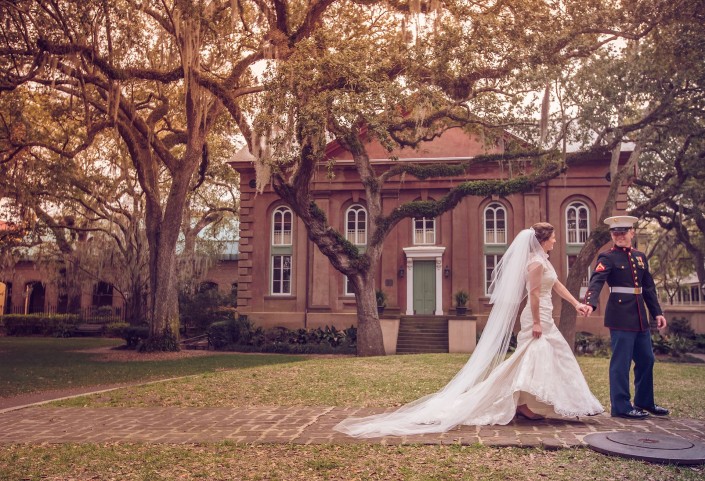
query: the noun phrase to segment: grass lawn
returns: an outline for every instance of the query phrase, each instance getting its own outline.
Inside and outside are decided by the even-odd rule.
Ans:
[[[474,446],[383,446],[364,443],[320,446],[214,443],[179,445],[112,443],[108,444],[0,445],[0,480],[199,480],[501,480],[505,479],[580,480],[704,480],[705,469],[656,465],[605,456],[586,449],[547,450]],[[102,362],[91,360],[91,355],[74,351],[116,341],[89,339],[0,338],[0,385],[15,392],[111,382],[146,380],[196,374],[186,379],[128,388],[51,404],[65,406],[249,406],[258,405],[393,406],[402,404],[441,388],[467,360],[467,355],[413,355],[370,358],[257,355],[222,355],[181,359],[177,361]],[[673,409],[675,416],[705,419],[705,365],[656,363],[656,400]],[[580,357],[579,362],[594,394],[608,408],[608,359]]]
[[[467,354],[427,354],[365,358],[296,358],[297,362],[281,359],[282,363],[264,362],[248,365],[246,369],[212,370],[196,377],[162,383],[131,387],[97,395],[66,400],[52,405],[75,406],[153,407],[158,406],[201,407],[254,406],[260,405],[384,407],[404,404],[441,388],[452,378],[467,360]],[[684,364],[659,362],[655,367],[656,397],[659,403],[672,409],[674,416],[705,419],[705,364]],[[609,360],[605,358],[579,357],[578,361],[593,392],[604,406],[609,407],[608,369]]]
[[[318,446],[215,443],[191,445],[113,444],[12,445],[0,447],[0,481],[111,480],[165,480],[316,481],[320,480],[361,481],[394,481],[469,480],[496,481],[512,480],[577,481],[610,480],[653,481],[702,481],[705,471],[701,468],[663,466],[605,456],[587,449],[570,449],[555,451],[514,448],[491,448],[479,446],[387,446],[364,444]]]
[[[96,359],[96,355],[80,351],[93,348],[122,345],[124,341],[117,339],[83,338],[0,337],[0,397],[8,397],[24,393],[76,387],[145,381],[210,372],[222,369],[244,368],[274,363],[293,363],[304,358],[293,356],[254,356],[227,354],[160,361],[122,362],[106,362]]]

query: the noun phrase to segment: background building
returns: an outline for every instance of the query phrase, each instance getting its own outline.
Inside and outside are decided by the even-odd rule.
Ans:
[[[487,292],[492,270],[518,231],[539,221],[547,221],[555,226],[559,241],[550,257],[560,279],[565,279],[572,262],[590,233],[609,189],[609,158],[593,158],[572,166],[566,175],[551,180],[530,193],[499,197],[467,197],[453,210],[433,219],[425,218],[409,219],[399,224],[386,240],[377,284],[388,296],[385,316],[454,315],[453,293],[462,289],[470,294],[468,304],[481,327],[490,309]],[[238,310],[264,326],[313,327],[332,324],[340,328],[356,324],[355,300],[348,288],[346,278],[332,267],[328,260],[308,238],[304,226],[268,186],[262,193],[255,193],[255,171],[251,156],[245,152],[236,157],[231,164],[241,176],[241,237],[238,277]],[[365,195],[350,154],[334,143],[328,147],[328,159],[336,159],[330,173],[327,165],[322,164],[313,189],[317,204],[325,213],[330,224],[364,251],[369,231]],[[434,163],[458,163],[478,155],[502,150],[497,144],[488,150],[479,139],[456,127],[416,150],[385,151],[380,144],[371,143],[367,148],[374,165],[382,171],[397,162]],[[387,182],[383,189],[383,211],[388,212],[403,203],[415,200],[439,199],[453,186],[465,180],[507,178],[509,166],[497,163],[477,166],[463,177],[421,180],[409,176]],[[599,309],[591,318],[578,320],[577,330],[605,334]],[[626,187],[620,194],[617,210],[626,209]]]

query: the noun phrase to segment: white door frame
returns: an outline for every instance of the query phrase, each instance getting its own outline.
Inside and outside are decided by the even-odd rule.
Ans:
[[[435,287],[436,293],[435,298],[436,302],[434,315],[443,315],[442,304],[442,257],[446,247],[432,246],[415,246],[403,248],[406,258],[406,301],[407,305],[405,315],[414,315],[413,306],[413,266],[414,260],[430,260],[435,261],[435,277],[436,283]]]

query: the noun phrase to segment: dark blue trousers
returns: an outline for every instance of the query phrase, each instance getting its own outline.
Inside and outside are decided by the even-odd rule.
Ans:
[[[629,375],[632,361],[634,362],[635,388],[634,406],[649,408],[655,406],[653,387],[653,368],[655,360],[649,331],[638,332],[624,331],[611,329],[611,342],[612,354],[609,371],[611,410],[612,415],[624,414],[630,411],[633,407],[630,401]]]

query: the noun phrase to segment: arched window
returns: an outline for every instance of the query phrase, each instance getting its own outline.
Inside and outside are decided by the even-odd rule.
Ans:
[[[589,209],[585,203],[578,201],[574,201],[569,204],[566,209],[566,238],[568,244],[581,244],[585,243],[589,235]]]
[[[507,229],[508,217],[506,208],[502,203],[496,202],[491,202],[485,208],[483,213],[484,225],[484,235],[485,281],[484,283],[485,293],[488,294],[488,290],[491,283],[492,274],[507,248],[507,238],[508,234]]]
[[[345,219],[346,224],[345,229],[346,235],[346,239],[355,245],[367,245],[367,213],[365,208],[362,205],[356,204],[348,208],[346,212]]]
[[[568,275],[578,256],[580,246],[586,242],[590,233],[589,210],[588,206],[582,201],[572,201],[566,208],[565,216],[566,220],[566,228],[567,273]],[[588,286],[591,270],[589,266],[586,275],[582,281],[580,292],[580,298],[584,297]]]
[[[287,207],[279,207],[273,212],[272,221],[272,245],[292,245],[292,234],[293,212]]]
[[[413,239],[415,245],[432,245],[436,243],[435,222],[435,218],[429,218],[423,217],[421,218],[414,218],[412,221],[414,231]]]
[[[365,250],[367,242],[367,212],[365,207],[359,204],[352,204],[345,212],[344,225],[346,239],[356,246],[360,252]],[[347,276],[343,275],[343,295],[348,296],[355,295],[349,282]]]
[[[291,209],[285,206],[281,206],[276,208],[272,214],[272,234],[271,253],[270,276],[270,291],[272,295],[290,295],[292,291],[291,278],[292,280],[293,240],[292,230],[293,226],[293,213]]]
[[[485,231],[485,244],[507,244],[507,212],[504,206],[497,202],[492,202],[484,209]]]

